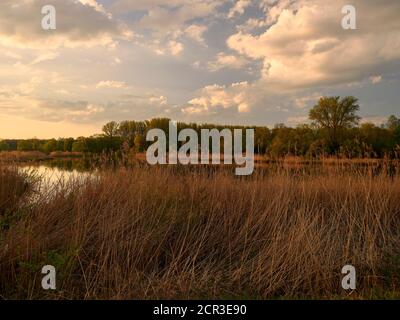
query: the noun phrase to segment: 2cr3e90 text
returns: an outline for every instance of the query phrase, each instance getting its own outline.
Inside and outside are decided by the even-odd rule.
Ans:
[[[245,315],[247,311],[246,305],[198,305],[197,314],[200,315]]]

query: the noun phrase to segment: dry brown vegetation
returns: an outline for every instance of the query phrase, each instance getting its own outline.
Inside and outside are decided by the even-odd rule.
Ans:
[[[0,154],[0,161],[3,162],[11,163],[20,162],[35,161],[46,160],[50,158],[48,155],[40,151],[1,151]]]
[[[56,151],[49,154],[39,151],[0,151],[0,162],[7,163],[17,163],[17,162],[21,163],[33,161],[43,161],[52,159],[57,158],[79,158],[83,156],[83,153],[79,152],[66,152]]]
[[[16,167],[0,167],[0,216],[12,215],[17,209],[19,202],[29,193],[30,189],[30,185],[26,175],[19,173]]]
[[[381,173],[376,176],[367,176],[358,172],[321,172],[317,174],[292,175],[290,171],[280,170],[274,172],[257,170],[251,178],[237,178],[228,170],[211,171],[201,167],[192,170],[179,167],[119,169],[115,171],[105,171],[94,178],[60,184],[47,193],[42,193],[27,205],[19,205],[17,210],[18,218],[6,228],[2,228],[0,242],[0,295],[4,298],[141,299],[228,298],[251,299],[290,298],[394,298],[400,296],[398,278],[400,274],[400,179]],[[53,264],[57,270],[57,291],[52,292],[41,290],[41,266]],[[350,292],[341,289],[341,268],[348,263],[357,268],[357,291]]]

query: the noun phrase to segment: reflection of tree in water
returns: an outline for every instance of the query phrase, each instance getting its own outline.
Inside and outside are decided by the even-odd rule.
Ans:
[[[71,171],[83,172],[87,172],[93,170],[93,164],[89,159],[85,158],[80,158],[78,159],[54,159],[41,163],[45,166],[51,168],[55,168],[66,171],[73,172]]]

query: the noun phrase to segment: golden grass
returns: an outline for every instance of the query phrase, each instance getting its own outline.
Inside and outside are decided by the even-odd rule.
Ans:
[[[15,167],[0,167],[0,217],[5,215],[12,214],[17,208],[20,201],[23,196],[27,195],[30,190],[31,186],[25,175],[21,175]]]
[[[281,298],[385,298],[398,297],[400,221],[400,180],[382,175],[375,177],[344,173],[293,176],[284,171],[267,174],[258,171],[250,178],[239,178],[224,169],[211,173],[202,168],[191,170],[164,167],[158,168],[124,169],[102,172],[97,178],[63,183],[25,208],[22,217],[0,236],[0,295],[5,298],[100,299],[118,299],[253,298],[258,299]],[[57,268],[57,292],[42,291],[40,268],[47,263]],[[341,268],[348,263],[357,268],[357,290],[351,294],[341,288]]]
[[[35,161],[44,160],[50,159],[50,157],[44,153],[40,151],[1,151],[0,154],[0,162],[12,163],[19,162]]]
[[[82,152],[78,152],[60,151],[56,151],[52,152],[48,155],[52,158],[78,158],[83,157],[83,153]]]

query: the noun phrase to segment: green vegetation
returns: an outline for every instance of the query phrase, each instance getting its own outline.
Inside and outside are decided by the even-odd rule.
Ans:
[[[395,116],[390,116],[385,124],[378,126],[371,123],[359,124],[360,118],[357,114],[359,107],[357,99],[353,97],[324,97],[311,109],[309,114],[310,124],[304,124],[294,128],[279,124],[273,128],[254,126],[228,126],[208,124],[178,123],[178,129],[191,128],[198,132],[202,129],[216,129],[255,128],[255,153],[261,155],[268,155],[272,157],[291,156],[316,157],[332,155],[341,156],[349,158],[378,158],[388,155],[396,158],[400,157],[400,120]],[[119,123],[112,121],[103,126],[101,134],[90,137],[66,138],[43,140],[36,139],[22,140],[0,140],[0,150],[40,151],[48,154],[55,151],[66,152],[100,153],[112,151],[118,151],[124,148],[133,149],[138,152],[144,152],[148,146],[145,138],[148,130],[158,127],[168,133],[169,118],[157,118],[152,120],[140,121],[123,121]]]

